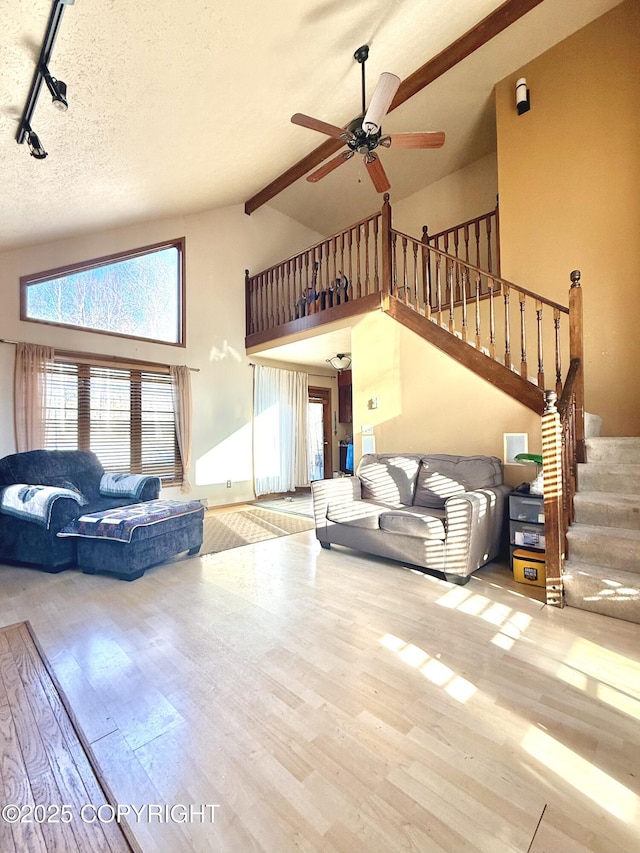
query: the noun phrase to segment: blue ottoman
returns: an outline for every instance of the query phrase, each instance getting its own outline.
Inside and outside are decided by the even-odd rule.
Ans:
[[[109,573],[122,580],[133,580],[142,576],[146,569],[185,551],[192,555],[198,553],[203,540],[203,528],[204,508],[199,501],[155,500],[80,516],[57,534],[62,537],[69,536],[77,537],[77,563],[84,573],[93,574],[100,572]]]

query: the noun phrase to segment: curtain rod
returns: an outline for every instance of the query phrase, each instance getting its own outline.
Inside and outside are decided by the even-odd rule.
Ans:
[[[131,363],[136,363],[148,365],[152,363],[149,361],[110,355],[94,354],[59,350],[59,351],[71,356],[98,357],[115,361],[125,361]],[[16,345],[23,342],[7,339],[0,338],[0,343]],[[200,368],[188,367],[189,370],[195,372],[200,372]]]
[[[309,373],[306,375],[316,378],[334,378],[333,374],[326,373],[328,374],[317,374]],[[252,368],[257,365],[249,361],[249,366]],[[294,371],[288,368],[276,368],[278,369],[291,370],[291,372],[301,372],[299,371]]]

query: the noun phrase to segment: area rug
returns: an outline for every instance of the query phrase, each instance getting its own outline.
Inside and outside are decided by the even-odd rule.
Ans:
[[[219,552],[262,541],[313,529],[314,525],[312,520],[304,516],[277,512],[252,507],[245,510],[206,516],[204,520],[204,538],[200,556]]]
[[[0,777],[0,796],[3,806],[0,822],[0,850],[90,851],[107,850],[119,853],[141,853],[125,819],[113,819],[118,814],[117,803],[100,772],[87,741],[75,721],[72,711],[28,621],[0,628],[0,756],[4,781]]]

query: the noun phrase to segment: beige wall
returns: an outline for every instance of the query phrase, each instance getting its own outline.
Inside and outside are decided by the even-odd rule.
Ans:
[[[393,225],[395,229],[415,237],[421,237],[423,225],[427,225],[430,233],[433,234],[493,210],[496,206],[497,186],[497,165],[496,154],[492,153],[436,182],[405,199],[393,204]]]
[[[191,374],[194,406],[193,468],[191,472],[192,497],[207,497],[212,505],[235,502],[253,498],[251,452],[252,378],[244,347],[244,269],[258,270],[318,240],[319,235],[266,206],[248,218],[240,205],[199,214],[162,220],[0,254],[0,287],[3,309],[0,315],[0,338],[49,344],[59,348],[142,359],[164,364],[184,363],[199,370]],[[187,346],[182,348],[117,338],[19,321],[19,276],[182,236],[186,236]],[[0,456],[15,452],[12,381],[15,347],[0,344]],[[176,488],[164,491],[169,498],[179,496]],[[226,488],[226,480],[232,480],[232,488]]]
[[[437,349],[386,315],[375,312],[360,319],[352,329],[353,366],[354,450],[357,461],[362,453],[362,425],[373,425],[376,452],[426,452],[470,455],[479,454],[493,455],[503,458],[503,433],[528,433],[529,452],[540,452],[540,418],[488,383],[471,373]],[[534,478],[530,466],[508,465],[505,469],[505,480],[513,485]],[[368,401],[378,397],[379,408],[369,409]]]
[[[502,270],[505,277],[568,305],[569,272],[577,267],[582,273],[584,305],[586,407],[603,417],[603,435],[640,435],[640,350],[637,327],[640,292],[637,285],[640,258],[640,3],[628,0],[501,82],[496,89]],[[531,93],[531,111],[518,117],[514,103],[515,80],[524,75]]]

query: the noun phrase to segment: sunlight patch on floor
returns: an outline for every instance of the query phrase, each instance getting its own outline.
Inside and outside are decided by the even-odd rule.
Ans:
[[[416,669],[431,683],[444,689],[447,694],[461,703],[465,703],[477,690],[476,686],[456,673],[436,657],[430,656],[426,651],[412,643],[407,643],[396,635],[385,634],[379,640],[380,645],[389,650],[396,653],[403,662]]]
[[[614,816],[628,823],[633,823],[638,819],[640,798],[612,777],[538,728],[531,725],[522,742],[523,749],[541,763]]]

